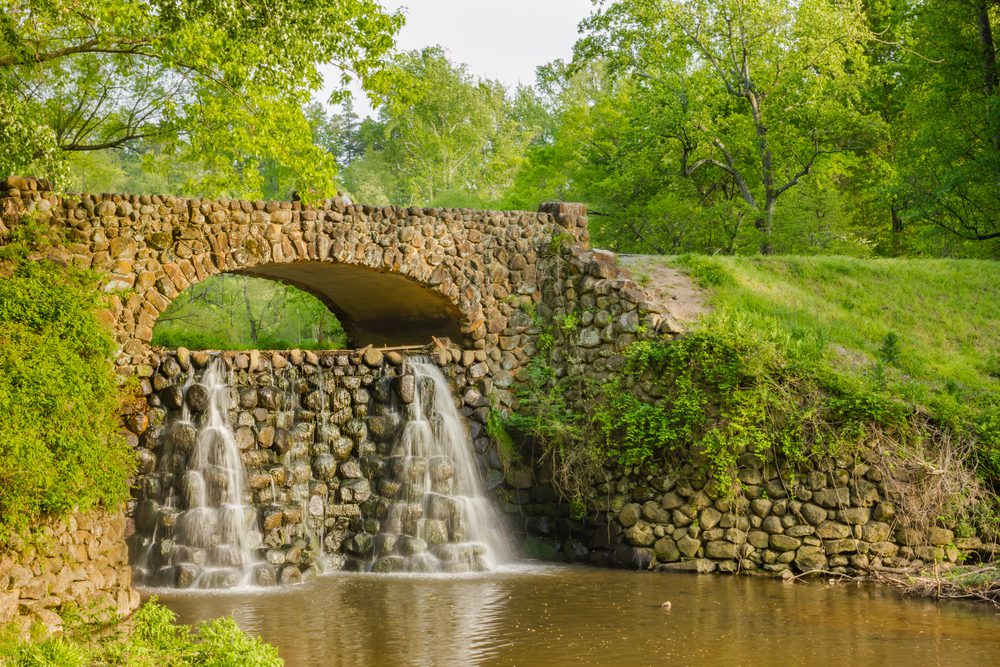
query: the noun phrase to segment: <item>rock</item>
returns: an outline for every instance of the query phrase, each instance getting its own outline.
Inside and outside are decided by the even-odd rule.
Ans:
[[[296,565],[287,565],[281,568],[279,578],[279,583],[282,585],[296,585],[302,583],[302,573]]]
[[[547,561],[561,562],[565,559],[565,555],[560,551],[558,541],[547,538],[543,538],[536,536],[530,535],[525,537],[520,546],[520,552],[526,558]]]
[[[415,378],[411,375],[403,375],[396,378],[394,382],[394,387],[397,395],[400,401],[405,404],[409,404],[413,402],[415,394]]]
[[[764,531],[770,534],[782,533],[784,531],[784,527],[780,519],[782,518],[772,515],[764,519],[761,526]]]
[[[838,510],[837,517],[841,522],[852,525],[863,525],[871,519],[872,509],[865,507],[860,508],[850,508]]]
[[[344,461],[348,459],[352,453],[354,448],[354,442],[349,438],[343,436],[339,436],[331,440],[329,444],[331,454],[339,461]]]
[[[145,413],[136,413],[125,416],[125,425],[129,430],[138,435],[140,435],[145,432],[149,425],[149,419]]]
[[[292,448],[292,438],[290,432],[282,428],[275,428],[273,440],[271,448],[280,455],[286,454]]]
[[[313,459],[313,468],[317,478],[327,481],[331,481],[335,479],[337,475],[337,460],[332,454],[320,454]]]
[[[846,488],[826,488],[815,491],[812,498],[813,502],[825,508],[831,509],[835,509],[848,506],[850,502],[850,491]]]
[[[665,536],[654,543],[654,552],[657,561],[662,563],[675,561],[680,558],[680,552],[675,541],[669,536]]]
[[[174,567],[174,586],[178,588],[188,588],[192,586],[194,582],[201,573],[201,569],[195,565],[187,563],[183,563]]]
[[[170,445],[177,451],[187,454],[193,451],[197,438],[197,431],[194,426],[189,423],[182,422],[178,422],[170,426],[167,437]]]
[[[701,546],[701,541],[688,536],[685,536],[677,541],[677,546],[682,555],[688,558],[694,558]]]
[[[795,558],[793,562],[798,569],[803,572],[808,572],[818,570],[825,570],[827,566],[827,559],[825,553],[822,548],[813,546],[802,546],[797,550]]]
[[[886,501],[878,504],[875,508],[872,516],[876,521],[885,522],[890,522],[896,516],[895,506],[890,502]]]
[[[210,397],[208,389],[203,384],[192,384],[187,390],[185,397],[185,401],[192,412],[200,414],[208,409]]]
[[[383,353],[379,350],[369,346],[363,353],[363,360],[366,365],[375,368],[381,367],[384,357]]]
[[[858,551],[858,540],[854,539],[837,539],[835,540],[828,540],[824,541],[824,547],[827,554],[829,555],[845,553],[852,553]]]
[[[183,407],[184,395],[183,388],[179,385],[172,385],[163,389],[159,395],[161,400],[166,407],[177,410]]]
[[[584,544],[578,540],[570,538],[565,541],[562,550],[567,562],[574,563],[586,562],[589,558],[590,552],[589,548]]]
[[[703,510],[699,517],[700,526],[705,530],[711,530],[717,526],[720,522],[723,514],[713,507],[710,507]]]
[[[619,512],[618,520],[622,527],[627,528],[635,524],[640,519],[641,513],[641,508],[638,504],[633,503],[625,505]]]
[[[398,538],[397,544],[399,552],[405,556],[412,556],[427,551],[428,547],[427,543],[423,540],[412,536],[403,535]]]
[[[698,574],[706,574],[714,572],[717,566],[714,561],[707,559],[697,559],[695,560],[663,564],[656,567],[656,571],[679,572],[684,572]]]
[[[505,476],[507,484],[513,488],[518,489],[530,489],[534,484],[534,474],[530,467],[526,466],[521,466],[515,465],[508,470]]]
[[[775,534],[770,536],[770,547],[776,551],[781,552],[793,551],[799,548],[801,544],[801,540],[784,534]]]
[[[930,544],[935,546],[951,544],[954,540],[954,535],[953,531],[940,527],[932,526],[928,532],[928,540]]]
[[[652,527],[647,523],[643,521],[638,521],[625,531],[626,540],[632,545],[641,547],[650,546],[657,540]]]
[[[660,503],[663,508],[669,510],[677,509],[684,505],[684,500],[677,492],[671,491],[664,494],[661,499]]]
[[[266,385],[257,388],[257,404],[261,407],[268,410],[274,410],[279,408],[280,400],[280,394],[274,387]]]
[[[357,533],[349,538],[344,543],[344,548],[352,555],[363,557],[370,557],[374,550],[374,537],[367,533]]]
[[[762,519],[766,518],[770,514],[772,505],[773,504],[771,500],[762,498],[752,500],[751,505],[751,510],[754,514]]]
[[[816,527],[816,536],[824,540],[835,539],[841,539],[850,537],[852,533],[850,528],[843,524],[829,521],[825,521]]]
[[[668,524],[670,521],[670,515],[657,501],[647,501],[642,507],[642,517],[651,523],[656,524]]]
[[[806,503],[801,506],[800,512],[803,518],[810,524],[814,526],[817,526],[827,519],[827,511],[824,509],[812,503]]]
[[[612,561],[614,565],[621,568],[637,570],[645,570],[649,568],[654,556],[653,550],[648,548],[633,547],[623,544],[619,544],[615,549],[612,557]]]
[[[375,561],[372,566],[372,572],[384,573],[399,572],[406,570],[406,562],[401,556],[386,556]]]
[[[705,543],[705,556],[709,558],[731,560],[738,557],[737,545],[726,541],[717,540]]]

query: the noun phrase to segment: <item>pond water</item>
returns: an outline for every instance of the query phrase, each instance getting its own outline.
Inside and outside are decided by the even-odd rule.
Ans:
[[[365,575],[329,574],[299,587],[270,589],[261,592],[187,593],[158,590],[159,598],[187,624],[231,613],[242,628],[278,646],[289,667],[324,665],[641,665],[664,664],[736,665],[1000,665],[1000,616],[991,608],[970,603],[903,599],[892,588],[853,584],[830,585],[822,581],[792,584],[765,578],[658,574],[581,567],[523,564],[497,572],[464,576]]]

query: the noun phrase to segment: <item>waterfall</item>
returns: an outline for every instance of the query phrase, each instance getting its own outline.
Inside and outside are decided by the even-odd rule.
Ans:
[[[159,466],[164,488],[160,489],[159,500],[147,500],[143,505],[141,521],[155,526],[136,571],[136,578],[143,583],[182,588],[225,588],[254,583],[258,562],[256,554],[262,542],[256,509],[247,503],[247,488],[243,464],[233,431],[227,422],[229,387],[224,381],[225,363],[218,357],[207,366],[200,383],[195,382],[193,369],[189,368],[184,386],[180,418],[169,425]]]
[[[407,420],[392,452],[387,469],[398,485],[397,494],[375,543],[375,553],[371,567],[373,571],[463,572],[491,570],[511,558],[509,542],[497,513],[483,493],[480,473],[472,454],[472,445],[463,420],[454,403],[446,378],[437,367],[424,358],[414,357],[408,363],[414,379],[414,399],[406,406]]]

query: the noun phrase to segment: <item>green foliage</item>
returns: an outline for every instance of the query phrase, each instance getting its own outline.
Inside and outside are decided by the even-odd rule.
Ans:
[[[315,297],[292,286],[270,280],[230,274],[218,274],[190,287],[177,297],[160,317],[154,327],[153,344],[169,347],[185,347],[196,349],[339,349],[347,344],[346,334],[337,318]]]
[[[896,365],[900,357],[900,340],[898,335],[893,332],[888,332],[884,338],[878,350],[878,355],[881,361],[889,365]]]
[[[521,456],[516,443],[506,427],[506,416],[498,409],[491,407],[489,411],[485,428],[487,434],[497,444],[499,456],[504,469],[508,469],[512,464],[521,460]]]
[[[744,457],[802,465],[831,456],[855,456],[874,448],[882,454],[907,458],[922,456],[938,442],[953,441],[967,459],[958,464],[977,471],[986,485],[1000,486],[1000,422],[995,407],[1000,386],[983,369],[977,350],[995,348],[996,332],[986,326],[999,285],[996,269],[975,263],[932,261],[862,261],[843,258],[714,258],[686,256],[664,261],[683,268],[710,290],[713,311],[694,330],[673,340],[640,339],[625,349],[625,368],[604,384],[594,384],[555,372],[546,347],[533,362],[514,422],[531,425],[525,432],[544,441],[558,440],[556,478],[567,498],[587,498],[608,467],[635,466],[649,462],[668,467],[688,464],[706,472],[723,494],[739,490],[735,469]],[[992,509],[951,497],[942,500],[942,511],[982,526],[990,523]],[[956,284],[970,292],[954,295]],[[556,325],[549,332],[563,335]]]
[[[64,173],[67,154],[125,148],[152,161],[184,162],[185,170],[172,172],[171,190],[212,195],[260,196],[264,191],[324,195],[334,192],[335,163],[331,155],[316,144],[302,109],[322,84],[321,66],[333,62],[360,78],[367,91],[377,96],[392,88],[384,59],[403,20],[399,12],[389,14],[374,0],[346,0],[336,3],[305,3],[294,0],[247,0],[236,10],[230,3],[215,1],[145,2],[137,0],[8,0],[4,6],[4,30],[0,32],[0,137],[11,138],[13,149],[0,158],[0,172],[17,171],[59,177]],[[89,179],[85,171],[77,180]]]
[[[165,667],[180,667],[190,665],[202,665],[206,667],[277,667],[283,665],[276,648],[242,631],[230,616],[207,621],[194,628],[176,623],[176,615],[153,598],[139,609],[126,623],[111,627],[83,623],[67,625],[63,636],[34,642],[0,641],[0,654],[11,667],[83,667],[91,665],[161,665]]]
[[[661,407],[643,402],[631,394],[618,391],[616,386],[604,387],[605,399],[597,405],[591,417],[598,433],[603,437],[603,454],[620,465],[634,465],[644,462],[652,456],[654,451],[667,449],[676,442],[671,415]]]
[[[130,450],[117,432],[117,391],[112,362],[114,347],[110,334],[95,315],[103,305],[94,274],[55,264],[34,255],[31,248],[40,242],[35,226],[23,225],[0,256],[0,459],[0,540],[24,529],[43,516],[58,516],[77,506],[84,510],[97,506],[113,507],[126,500],[133,461]]]
[[[510,96],[499,81],[474,78],[463,65],[452,64],[439,46],[398,54],[391,63],[399,83],[385,98],[378,120],[355,126],[347,141],[361,148],[356,155],[342,157],[345,185],[355,196],[367,202],[454,207],[483,207],[501,199],[524,160],[525,149],[540,132],[536,119],[538,102],[531,88],[520,88]]]

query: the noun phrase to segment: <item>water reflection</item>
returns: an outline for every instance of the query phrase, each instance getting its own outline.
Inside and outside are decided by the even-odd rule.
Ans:
[[[168,594],[160,598],[188,623],[232,612],[242,627],[278,645],[288,665],[649,665],[669,660],[689,664],[729,665],[752,664],[996,664],[1000,657],[1000,618],[990,609],[970,604],[901,600],[893,590],[872,586],[826,586],[821,582],[791,585],[757,578],[651,574],[572,567],[537,567],[451,579],[403,576],[331,575],[303,587],[249,594]],[[659,607],[666,599],[673,603],[669,612]]]

